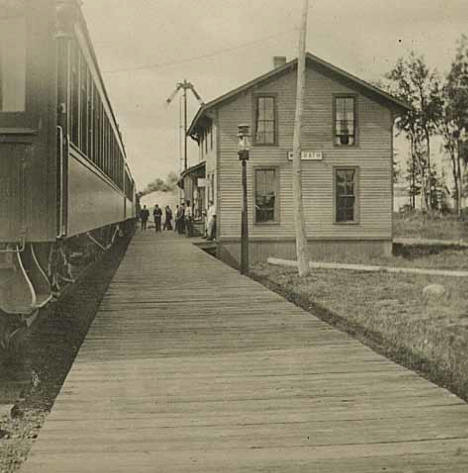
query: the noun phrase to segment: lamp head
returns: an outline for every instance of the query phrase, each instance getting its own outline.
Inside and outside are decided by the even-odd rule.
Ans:
[[[238,148],[239,152],[249,151],[250,149],[250,143],[249,139],[250,135],[250,126],[247,124],[242,124],[238,125],[238,133],[237,135],[239,138]]]

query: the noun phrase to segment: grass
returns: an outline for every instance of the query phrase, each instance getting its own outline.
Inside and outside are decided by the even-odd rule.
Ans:
[[[430,239],[443,240],[468,241],[468,221],[460,221],[453,214],[445,215],[439,214],[425,215],[418,211],[414,211],[404,215],[394,214],[393,224],[394,238]]]
[[[315,270],[307,278],[299,278],[295,269],[262,264],[253,268],[252,276],[306,309],[352,333],[384,354],[409,367],[420,371],[439,384],[447,386],[463,398],[468,399],[468,305],[465,290],[468,278],[444,278],[420,275],[357,272],[334,270]],[[433,283],[441,283],[446,287],[448,295],[439,300],[425,301],[422,295],[423,287]]]
[[[333,255],[327,254],[322,254],[320,258],[314,258],[314,261],[342,263],[349,264],[360,264],[382,266],[388,266],[436,269],[459,270],[468,270],[468,249],[460,250],[450,249],[446,249],[438,253],[427,255],[416,255],[410,259],[402,256],[376,257],[372,257],[365,255],[349,254],[338,258]]]
[[[364,342],[406,366],[420,371],[439,384],[447,386],[464,399],[468,399],[468,300],[466,296],[467,278],[460,278],[383,272],[373,273],[326,269],[314,270],[307,278],[299,278],[295,269],[262,264],[252,268],[252,276],[304,308],[358,337]],[[367,255],[349,255],[337,257],[324,254],[318,261],[386,266],[462,270],[468,270],[468,249],[454,249],[436,245],[424,248],[404,246],[406,256],[374,257]],[[394,215],[394,237],[399,238],[468,241],[468,222],[459,221],[453,216],[433,215],[429,217],[417,211],[404,216]],[[424,300],[423,287],[434,283],[443,284],[448,294],[440,299]]]

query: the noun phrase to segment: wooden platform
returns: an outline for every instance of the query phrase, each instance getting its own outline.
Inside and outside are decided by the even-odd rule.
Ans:
[[[468,472],[468,407],[459,398],[393,363],[202,252],[181,236],[148,232],[135,237],[113,281],[51,413],[22,471],[26,473],[287,473]]]

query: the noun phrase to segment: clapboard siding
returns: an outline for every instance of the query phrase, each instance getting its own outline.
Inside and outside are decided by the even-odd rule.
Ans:
[[[207,184],[205,188],[205,204],[208,208],[209,201],[212,197],[216,202],[216,186],[217,178],[216,174],[217,166],[218,135],[218,128],[215,120],[214,119],[212,125],[213,143],[213,147],[208,146],[208,152],[204,154],[202,158],[206,163],[206,171],[205,169],[206,182]],[[214,176],[214,188],[212,191],[210,187],[212,180],[211,181],[211,176]]]
[[[303,192],[307,233],[309,237],[326,239],[365,238],[391,240],[392,183],[392,114],[390,110],[371,99],[309,67],[307,73],[303,136],[303,149],[323,152],[323,161],[303,161]],[[278,146],[252,146],[248,168],[249,232],[252,237],[273,238],[294,236],[294,227],[291,162],[287,160],[287,152],[292,149],[296,90],[296,70],[291,70],[252,90],[239,94],[232,101],[219,105],[218,120],[220,131],[218,174],[219,182],[218,211],[219,233],[220,239],[238,237],[240,229],[241,195],[241,170],[237,155],[237,124],[250,123],[253,129],[253,110],[255,93],[275,93],[277,98],[278,120]],[[253,183],[255,166],[279,166],[280,180],[280,223],[276,225],[255,225],[253,218],[254,206]],[[333,174],[335,166],[359,166],[359,224],[347,225],[334,224],[334,203]],[[358,143],[357,147],[341,148],[333,146],[333,94],[356,93],[358,120]]]

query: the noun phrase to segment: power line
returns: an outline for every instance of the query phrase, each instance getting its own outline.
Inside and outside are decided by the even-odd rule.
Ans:
[[[221,54],[237,50],[251,45],[256,44],[285,35],[298,30],[298,28],[294,28],[292,29],[261,38],[250,42],[243,43],[233,47],[227,48],[202,55],[184,59],[177,61],[156,64],[139,66],[103,71],[106,74],[112,74],[125,72],[155,69],[177,65],[212,57]]]

